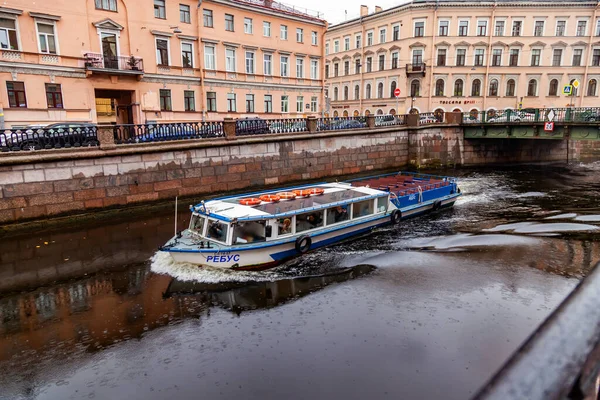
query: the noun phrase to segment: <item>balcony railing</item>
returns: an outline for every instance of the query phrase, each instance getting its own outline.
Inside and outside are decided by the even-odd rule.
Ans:
[[[426,67],[426,63],[409,63],[411,64],[406,64],[406,74],[421,74],[425,76]]]
[[[143,66],[143,59],[138,57],[130,56],[107,56],[97,53],[85,53],[85,68],[89,70],[102,70],[116,72],[114,71],[119,71],[127,73],[139,74],[143,74],[144,69]]]

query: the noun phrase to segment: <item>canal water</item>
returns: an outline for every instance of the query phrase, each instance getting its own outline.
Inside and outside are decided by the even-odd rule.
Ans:
[[[272,398],[357,399],[463,399],[471,397],[600,259],[600,164],[557,166],[536,165],[448,171],[460,177],[464,195],[453,209],[404,222],[399,226],[382,229],[366,237],[321,250],[272,271],[232,273],[174,264],[166,257],[155,256],[157,248],[173,234],[173,216],[168,214],[112,224],[91,223],[80,227],[0,239],[0,398],[5,399],[268,399]],[[188,218],[186,212],[180,216],[180,227]]]

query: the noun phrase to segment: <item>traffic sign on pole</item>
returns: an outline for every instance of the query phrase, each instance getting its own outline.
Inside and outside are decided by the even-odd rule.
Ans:
[[[579,80],[575,79],[572,84],[572,86],[576,88],[577,89],[580,85],[580,84]]]
[[[401,92],[400,89],[401,88],[396,88],[394,91],[394,95],[396,98],[400,97]]]
[[[548,132],[552,132],[554,129],[554,122],[545,122],[544,127],[544,131]]]
[[[571,95],[572,93],[572,86],[570,85],[565,85],[563,89],[563,94],[567,95]]]

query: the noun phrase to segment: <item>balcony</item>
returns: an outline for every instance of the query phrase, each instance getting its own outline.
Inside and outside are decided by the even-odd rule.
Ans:
[[[126,75],[141,76],[144,74],[143,61],[141,58],[130,56],[108,56],[98,53],[87,53],[84,55],[85,61],[85,69],[90,75],[94,73],[102,73],[112,75]]]
[[[413,63],[409,64],[406,64],[406,72],[407,76],[413,75],[415,74],[425,76],[426,68],[426,64],[424,63]]]

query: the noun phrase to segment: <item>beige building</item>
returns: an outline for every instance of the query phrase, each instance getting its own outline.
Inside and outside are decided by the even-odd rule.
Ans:
[[[424,112],[439,110],[448,111],[496,110],[535,107],[597,106],[600,75],[600,15],[597,1],[556,1],[522,0],[486,2],[442,1],[415,1],[386,10],[377,7],[370,15],[367,7],[362,5],[360,18],[329,27],[325,40],[326,63],[326,90],[330,104],[329,113],[335,115],[407,113],[412,109]],[[576,80],[581,83],[573,98],[563,94],[563,88]],[[393,93],[396,88],[400,88],[400,96],[397,100]]]
[[[225,117],[262,116],[297,116],[321,113],[323,94],[323,45],[326,23],[317,17],[268,0],[76,0],[7,0],[0,7],[0,109],[4,110],[5,127],[18,127],[66,121],[102,123],[131,123],[219,120]]]

